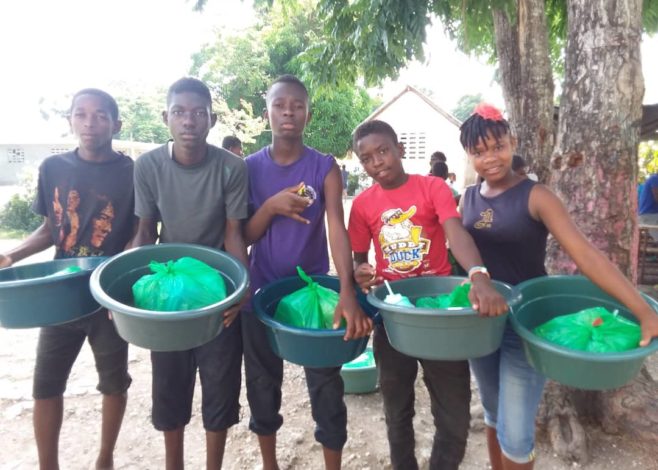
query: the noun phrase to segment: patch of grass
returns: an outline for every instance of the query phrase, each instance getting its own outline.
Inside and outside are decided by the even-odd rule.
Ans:
[[[27,237],[31,232],[26,231],[7,229],[0,227],[0,239],[14,239],[21,240]]]

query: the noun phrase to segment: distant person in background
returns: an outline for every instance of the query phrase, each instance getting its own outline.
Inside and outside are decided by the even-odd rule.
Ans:
[[[239,138],[232,136],[226,136],[222,142],[222,148],[227,150],[238,156],[243,157],[243,153],[242,144]]]
[[[658,225],[658,174],[655,173],[650,175],[640,189],[638,210],[639,215],[638,219],[641,224],[651,224]],[[649,233],[653,239],[658,241],[658,229],[650,229]]]
[[[347,170],[345,164],[341,165],[341,174],[343,190],[343,197],[347,197],[347,189],[348,183],[349,171]]]
[[[444,153],[440,151],[435,151],[437,152],[432,153],[430,157],[430,173],[428,174],[432,175],[432,170],[434,163],[439,162],[443,162],[447,164],[447,159]]]
[[[526,177],[528,176],[527,169],[527,164],[525,160],[520,155],[514,154],[512,161],[512,171],[521,176]]]
[[[432,167],[431,175],[442,178],[447,184],[450,189],[455,200],[456,204],[459,204],[460,195],[458,191],[450,185],[447,181],[449,173],[448,171],[448,167],[446,163],[441,161],[436,161]]]
[[[456,183],[456,174],[453,172],[449,172],[448,175],[448,179],[446,180],[449,185],[454,188],[454,187]]]
[[[525,177],[533,181],[538,181],[538,178],[536,174],[528,171],[528,167],[527,163],[523,157],[514,153],[512,163],[512,171],[520,176]]]

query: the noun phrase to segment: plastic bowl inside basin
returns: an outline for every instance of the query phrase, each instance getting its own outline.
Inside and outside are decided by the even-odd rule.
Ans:
[[[363,364],[352,366],[351,363],[343,365],[341,369],[341,376],[343,379],[345,393],[352,394],[361,394],[374,392],[377,388],[378,374],[378,370],[372,356],[372,348],[367,347],[362,356],[364,356]],[[361,356],[354,359],[359,362]],[[367,359],[373,359],[369,362]]]
[[[229,307],[239,302],[246,293],[248,286],[248,277],[245,267],[237,260],[225,252],[199,245],[170,243],[144,246],[126,251],[109,259],[97,268],[92,275],[90,281],[92,293],[98,302],[112,312],[115,325],[120,336],[130,343],[154,351],[167,351],[188,350],[206,343],[218,335],[222,329],[222,313]],[[151,274],[149,267],[150,261],[163,262],[179,259],[186,256],[193,257],[218,270],[224,278],[228,295],[224,300],[199,309],[169,312],[158,312],[133,307],[132,285],[144,275]]]
[[[522,294],[522,301],[513,311],[511,318],[512,327],[522,338],[527,359],[532,366],[542,374],[563,384],[587,390],[601,390],[617,388],[627,383],[635,377],[641,368],[645,357],[658,350],[658,340],[654,339],[647,347],[616,353],[593,353],[575,350],[556,345],[541,338],[532,332],[534,328],[557,316],[576,312],[589,307],[602,306],[611,311],[618,309],[620,314],[632,320],[637,321],[628,309],[596,286],[586,278],[581,276],[546,276],[521,283],[515,288]],[[655,300],[643,294],[644,299],[657,311],[658,305]]]
[[[289,277],[274,282],[263,287],[256,292],[252,300],[255,313],[261,322],[265,324],[268,338],[273,351],[281,358],[293,363],[308,367],[337,367],[352,360],[363,352],[370,337],[366,337],[344,341],[345,329],[341,328],[336,330],[321,330],[298,328],[286,325],[273,319],[278,303],[283,297],[306,286],[305,282],[298,277]],[[312,278],[322,286],[339,291],[339,281],[337,277],[314,275]],[[366,302],[365,295],[358,293],[357,297],[362,308],[368,313],[372,310]]]
[[[92,272],[97,266],[107,259],[106,257],[82,257],[61,259],[0,269],[0,325],[6,328],[25,328],[49,326],[70,322],[97,311],[101,307],[92,296],[89,287],[89,279]],[[72,266],[80,267],[81,271],[50,276]]]
[[[507,314],[496,317],[481,317],[476,310],[469,308],[432,309],[426,308],[411,308],[389,304],[384,301],[388,291],[385,285],[379,285],[368,294],[368,301],[378,309],[383,318],[386,331],[391,345],[400,352],[416,358],[435,360],[461,360],[479,357],[492,353],[500,346],[507,318]],[[408,297],[414,303],[420,297],[433,296],[448,293],[467,279],[462,277],[450,276],[424,276],[393,281],[389,283],[393,291]],[[507,301],[510,306],[516,305],[519,299],[512,287],[502,282],[492,281],[495,287]]]

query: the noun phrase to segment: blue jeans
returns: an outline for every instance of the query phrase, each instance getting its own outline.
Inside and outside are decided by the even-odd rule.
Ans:
[[[495,427],[502,452],[507,458],[517,463],[526,463],[534,460],[535,420],[546,378],[532,368],[526,360],[521,339],[512,329],[508,320],[505,330],[501,346],[498,350],[489,355],[469,361],[479,387],[480,395],[484,409],[486,426]]]

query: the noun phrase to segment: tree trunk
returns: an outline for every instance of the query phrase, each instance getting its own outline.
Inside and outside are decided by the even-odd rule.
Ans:
[[[551,65],[549,57],[549,47],[544,4],[544,0],[518,0],[516,24],[512,24],[507,13],[502,10],[494,10],[493,15],[496,46],[502,80],[503,92],[508,113],[513,130],[518,139],[518,153],[522,155],[542,181],[548,181],[549,163],[554,144],[554,132],[553,109],[554,90]]]
[[[644,89],[640,53],[642,0],[568,0],[568,30],[564,87],[560,107],[560,119],[556,146],[552,158],[551,185],[567,207],[575,222],[594,245],[602,251],[631,279],[636,278],[636,263],[631,253],[636,254],[638,241],[636,210],[637,151]],[[555,384],[549,385],[540,417],[548,427],[548,434],[555,448],[563,457],[581,460],[587,460],[586,438],[578,418],[596,418],[607,432],[621,432],[658,442],[658,422],[655,398],[657,391],[656,383],[643,371],[642,377],[626,387],[611,392],[581,392]],[[574,273],[577,267],[552,239],[548,247],[547,266],[550,273]]]

